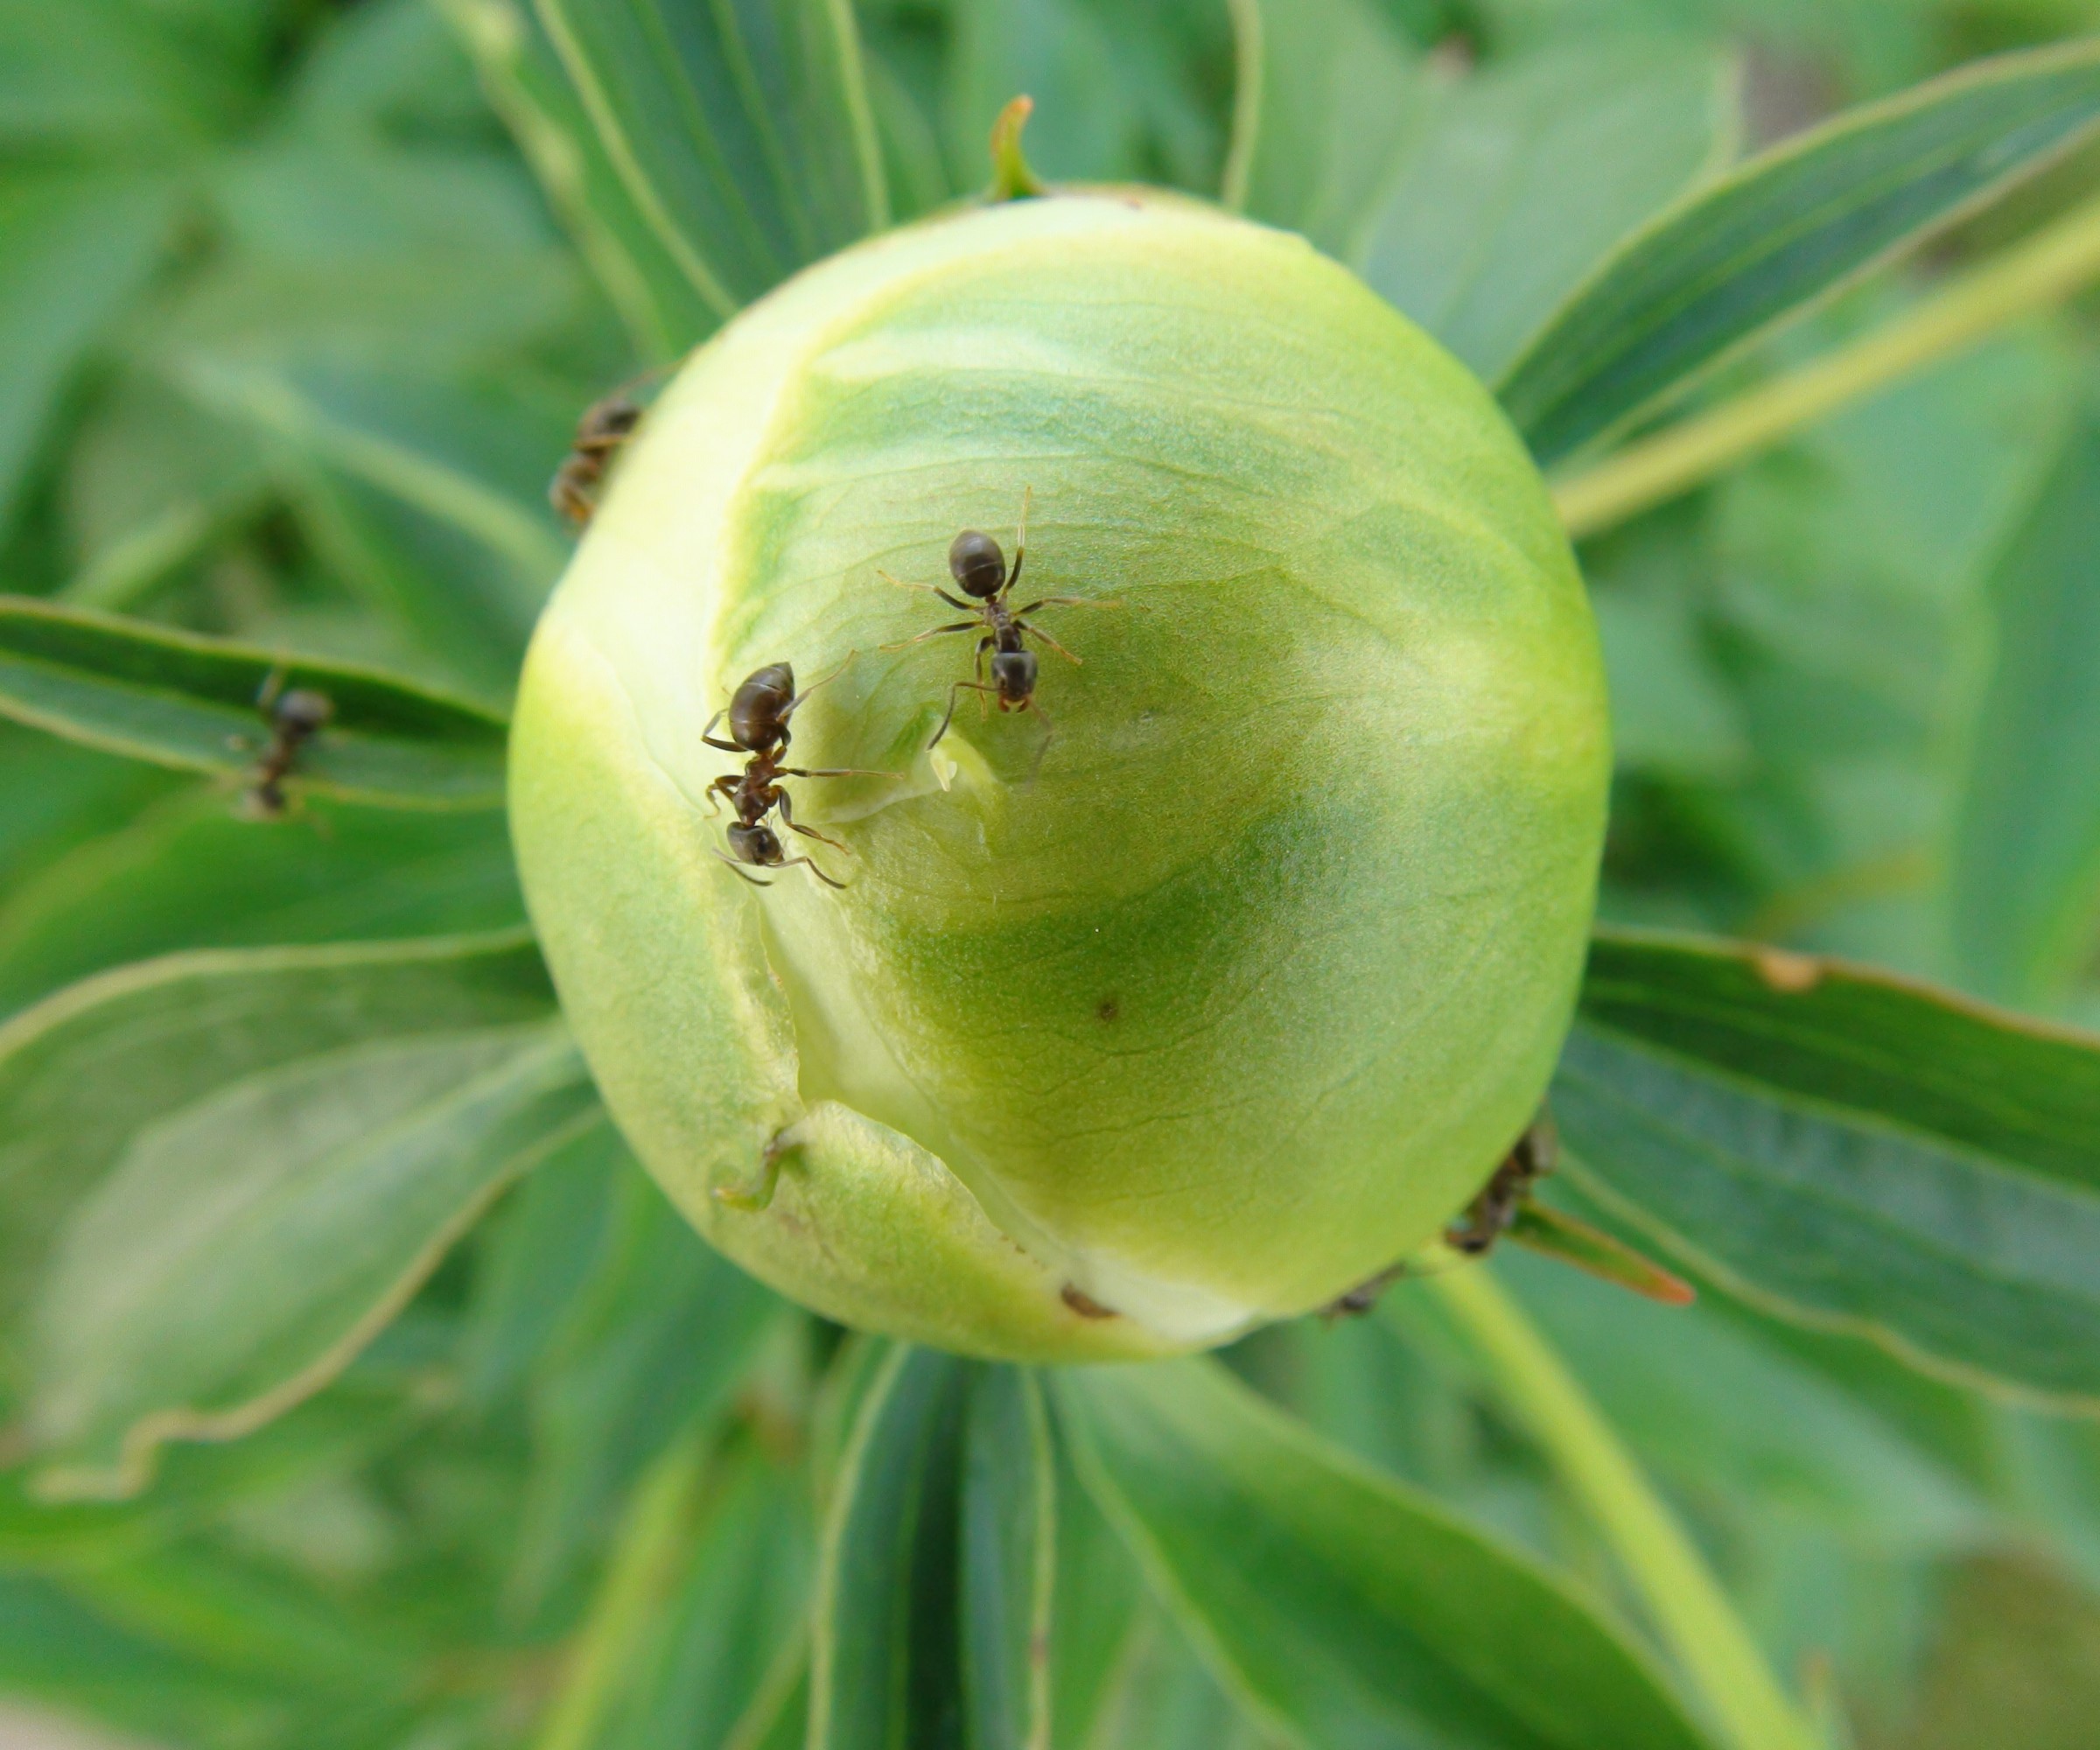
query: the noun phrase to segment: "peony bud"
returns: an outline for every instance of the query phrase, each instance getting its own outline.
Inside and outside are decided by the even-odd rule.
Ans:
[[[1301,241],[1174,198],[1112,190],[1012,202],[934,219],[824,262],[747,311],[696,355],[648,415],[535,638],[513,737],[514,823],[528,898],[567,1012],[614,1116],[645,1164],[710,1242],[780,1291],[842,1321],[993,1357],[1074,1360],[1187,1350],[1322,1305],[1438,1235],[1532,1118],[1568,1022],[1592,904],[1609,759],[1595,634],[1570,551],[1531,462],[1480,385],[1392,309]],[[794,813],[851,853],[773,826],[844,890],[789,865],[760,892],[724,864],[707,787],[741,764],[701,736],[751,671],[785,661],[802,687],[858,656],[796,710],[788,764],[900,774],[785,780]],[[1025,493],[1032,503],[1018,606],[1045,594],[1088,599],[1031,615],[1080,665],[1038,642],[1037,711],[1000,712],[969,690],[929,754],[953,682],[971,676],[974,634],[882,649],[964,614],[882,576],[948,587],[950,541],[975,528],[1012,553]]]

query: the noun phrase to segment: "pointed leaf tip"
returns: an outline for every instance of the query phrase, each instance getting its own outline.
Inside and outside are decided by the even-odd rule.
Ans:
[[[1022,133],[1033,109],[1033,99],[1025,94],[1015,96],[1005,105],[994,122],[989,140],[994,174],[987,199],[994,202],[1038,197],[1047,192],[1046,186],[1037,177],[1026,161],[1022,146]]]

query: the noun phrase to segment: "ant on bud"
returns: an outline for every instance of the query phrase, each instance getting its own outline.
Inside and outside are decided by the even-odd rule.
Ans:
[[[742,878],[760,887],[773,885],[746,872],[743,865],[771,868],[808,865],[815,877],[835,889],[845,886],[825,873],[807,854],[788,858],[780,837],[766,822],[766,815],[777,808],[782,822],[793,830],[850,855],[847,845],[793,819],[789,794],[778,780],[784,776],[804,778],[861,775],[896,778],[900,774],[847,768],[794,768],[780,763],[791,742],[790,718],[810,695],[836,677],[854,659],[852,652],[836,668],[797,693],[791,663],[770,663],[752,673],[737,690],[729,706],[714,713],[701,733],[707,746],[750,756],[744,772],[721,775],[707,787],[710,812],[715,811],[718,797],[727,797],[738,817],[726,830],[729,852],[715,851]],[[725,715],[729,720],[730,740],[720,739],[711,732]]]
[[[928,746],[937,746],[951,724],[960,690],[973,690],[996,698],[1000,711],[1032,710],[1044,720],[1046,733],[1038,764],[1055,731],[1036,697],[1038,658],[1023,646],[1023,636],[1032,636],[1077,667],[1082,660],[1024,617],[1048,606],[1116,608],[1119,603],[1066,596],[1048,596],[1014,608],[1009,599],[1023,570],[1031,490],[1025,489],[1012,570],[997,540],[974,528],[962,530],[951,542],[948,562],[951,578],[969,599],[960,599],[938,585],[908,583],[885,571],[879,574],[897,587],[926,591],[972,616],[881,648],[894,652],[944,634],[978,631],[974,679],[952,683],[946,713]],[[984,657],[990,652],[991,682],[984,681]]]
[[[1533,1194],[1538,1182],[1556,1170],[1558,1156],[1558,1131],[1543,1109],[1459,1218],[1444,1232],[1444,1243],[1463,1259],[1484,1257],[1504,1238],[1571,1264],[1592,1274],[1666,1305],[1686,1306],[1696,1297],[1690,1284],[1602,1230],[1536,1200]],[[1389,1285],[1404,1277],[1438,1272],[1413,1270],[1404,1262],[1383,1270],[1321,1309],[1328,1319],[1368,1313]]]
[[[624,388],[598,402],[586,410],[578,424],[571,450],[556,472],[549,488],[549,500],[560,513],[579,528],[587,524],[597,509],[599,493],[613,458],[638,427],[643,410]]]

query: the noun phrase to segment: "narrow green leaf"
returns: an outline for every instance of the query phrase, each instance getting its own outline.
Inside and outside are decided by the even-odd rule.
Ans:
[[[1955,834],[1950,900],[1955,942],[1964,984],[1993,998],[2040,1007],[2059,1002],[2090,958],[2100,887],[2100,690],[2092,683],[2100,668],[2100,418],[2089,414],[2079,424],[2020,533],[1995,567],[1989,590],[1997,623],[1995,661],[1978,713]]]
[[[1257,1398],[1212,1361],[1189,1361],[1139,1368],[1076,1369],[1060,1376],[1058,1403],[1086,1482],[1208,1660],[1275,1731],[1317,1750],[1421,1741],[1452,1746],[1566,1746],[1566,1750],[1704,1745],[1650,1661],[1588,1604],[1547,1572],[1455,1520],[1439,1507],[1339,1452]]]
[[[1328,252],[1347,256],[1361,223],[1408,139],[1426,115],[1414,52],[1382,10],[1368,0],[1230,0],[1237,46],[1237,89],[1223,186],[1226,203],[1254,218],[1301,231]]]
[[[795,270],[887,224],[886,192],[851,12],[844,0],[737,0],[704,8],[662,0],[537,0],[539,13],[627,191],[701,297],[722,318]]]
[[[529,1383],[536,1460],[520,1513],[512,1586],[514,1601],[534,1606],[554,1596],[609,1532],[623,1497],[642,1472],[676,1440],[701,1432],[729,1413],[736,1391],[783,1312],[777,1298],[707,1246],[622,1148],[614,1228],[578,1298]]]
[[[962,1497],[962,1682],[972,1750],[1051,1750],[1051,1619],[1056,1570],[1056,1477],[1047,1417],[1036,1376],[1018,1368],[999,1368],[979,1372],[972,1380],[963,1434]]]
[[[61,388],[105,323],[144,287],[178,212],[178,190],[160,177],[32,172],[11,165],[4,189],[0,187],[0,523],[10,515],[24,474]]]
[[[1492,381],[1585,274],[1633,228],[1689,187],[1721,170],[1734,154],[1739,130],[1733,60],[1704,46],[1626,37],[1555,46],[1418,92],[1425,112],[1354,230],[1348,256],[1373,288],[1432,332],[1482,378]]]
[[[0,1013],[108,967],[186,948],[256,947],[331,941],[389,940],[514,928],[524,922],[514,865],[502,818],[494,812],[424,812],[317,806],[312,816],[266,831],[236,817],[225,796],[190,786],[125,825],[88,839],[0,900]]]
[[[1614,429],[1768,329],[2068,150],[2100,121],[2100,42],[2088,41],[1990,60],[1844,116],[1759,157],[1665,214],[1624,242],[1530,342],[1499,384],[1500,397],[1542,463],[1550,463]]]
[[[1110,1740],[1102,1729],[1144,1632],[1139,1613],[1144,1580],[1119,1538],[1073,1474],[1068,1442],[1056,1442],[1054,1589],[1050,1657],[1052,1743],[1057,1750],[1090,1750]]]
[[[45,1465],[41,1485],[54,1496],[124,1494],[144,1485],[158,1445],[173,1438],[228,1438],[259,1424],[326,1383],[395,1312],[494,1193],[530,1161],[597,1116],[596,1096],[573,1045],[557,1022],[524,1027],[383,1040],[305,1059],[233,1083],[147,1127],[68,1220],[36,1305],[37,1355],[29,1426]]]
[[[92,1194],[142,1130],[232,1085],[312,1056],[372,1042],[542,1022],[554,1014],[553,993],[536,949],[522,933],[415,942],[195,952],[117,970],[68,988],[0,1026],[0,1314],[10,1313],[41,1273],[51,1242],[80,1200]],[[13,1341],[0,1334],[0,1363]]]
[[[473,56],[486,91],[626,326],[640,355],[654,361],[673,358],[704,337],[718,320],[634,202],[603,147],[542,29],[524,0],[438,0],[441,10]]]
[[[809,1750],[961,1750],[970,1742],[964,1714],[958,1631],[962,1432],[969,1404],[971,1364],[947,1354],[900,1344],[893,1348],[861,1409],[827,1524],[816,1607]]]
[[[1594,944],[1578,1024],[1551,1093],[1573,1175],[1676,1255],[1779,1313],[1866,1334],[1920,1365],[2086,1405],[2100,1399],[2100,1040],[2049,1029],[1884,975],[1749,947],[1606,932]]]
[[[503,795],[504,724],[495,714],[396,677],[346,665],[285,657],[253,647],[21,598],[0,597],[0,714],[94,746],[175,767],[246,778],[270,738],[256,701],[274,676],[284,687],[318,689],[334,706],[332,720],[301,750],[292,780],[319,794],[401,808],[497,808]]]

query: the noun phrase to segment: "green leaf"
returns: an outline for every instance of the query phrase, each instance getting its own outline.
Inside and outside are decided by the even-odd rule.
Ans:
[[[531,1026],[381,1040],[302,1060],[232,1083],[146,1127],[67,1221],[36,1305],[37,1350],[29,1429],[46,1463],[42,1485],[54,1496],[127,1494],[144,1484],[157,1446],[172,1438],[229,1438],[261,1424],[326,1383],[391,1317],[497,1191],[528,1164],[598,1116],[594,1092],[565,1029],[541,1022]]]
[[[256,700],[274,676],[285,687],[318,689],[334,706],[334,718],[300,752],[293,780],[318,794],[398,807],[445,808],[497,808],[503,796],[504,724],[494,713],[375,671],[301,659],[137,621],[19,598],[0,597],[0,713],[88,745],[179,768],[248,778],[269,736]]]
[[[195,952],[121,969],[68,988],[0,1026],[0,1314],[10,1314],[41,1271],[52,1241],[80,1200],[93,1193],[142,1130],[232,1085],[315,1055],[374,1042],[543,1022],[554,1014],[553,995],[536,949],[522,932],[414,942]],[[13,1344],[0,1335],[0,1358]]]
[[[2100,420],[2089,414],[2080,423],[2016,537],[1995,567],[1989,590],[1997,625],[1995,660],[1978,713],[1956,825],[1949,901],[1962,982],[1990,997],[2040,1007],[2059,1002],[2090,960],[2100,886],[2100,690],[2092,682],[2100,668]]]
[[[962,1437],[961,1590],[962,1686],[973,1750],[1050,1750],[1052,1613],[1056,1570],[1056,1473],[1047,1416],[1035,1375],[1013,1367],[980,1370],[972,1380]]]
[[[1595,942],[1578,1018],[1553,1086],[1552,1102],[1576,1178],[1670,1251],[1776,1312],[1872,1336],[1920,1365],[2090,1406],[2100,1392],[2100,1041],[2021,1021],[1890,976],[1768,949],[1613,933]]]
[[[192,790],[147,811],[130,823],[84,843],[0,902],[0,1013],[22,1005],[72,981],[114,965],[186,948],[227,948],[460,934],[522,926],[524,914],[507,833],[495,813],[424,813],[317,806],[312,817],[264,829],[237,818],[223,795]]]
[[[611,1136],[623,1163],[613,1232],[530,1384],[536,1460],[520,1509],[512,1586],[518,1602],[536,1606],[556,1594],[608,1531],[622,1498],[644,1470],[675,1441],[723,1418],[784,1309],[777,1298],[707,1246]]]
[[[1782,320],[2065,151],[2100,121],[2100,43],[2088,41],[1988,60],[1843,116],[1746,163],[1630,237],[1558,312],[1501,379],[1498,394],[1541,463],[1550,463],[1611,430]]]
[[[864,1399],[825,1526],[810,1703],[810,1750],[942,1750],[1045,1749],[1049,1743],[1047,1608],[1054,1549],[1048,1437],[1032,1379],[928,1349],[895,1344]]]
[[[1067,1442],[1057,1442],[1054,1507],[1056,1541],[1050,1660],[1052,1742],[1057,1750],[1088,1750],[1109,1741],[1102,1723],[1115,1705],[1117,1684],[1126,1675],[1135,1642],[1143,1634],[1138,1612],[1143,1592],[1143,1578],[1115,1532],[1074,1475]]]
[[[1237,42],[1238,80],[1223,189],[1226,204],[1256,219],[1301,231],[1328,252],[1347,257],[1362,220],[1408,140],[1424,121],[1424,103],[1414,52],[1381,8],[1366,0],[1230,0]]]
[[[1602,43],[1587,40],[1489,66],[1448,86],[1418,92],[1425,114],[1355,228],[1347,256],[1374,288],[1436,335],[1479,375],[1492,381],[1586,273],[1634,228],[1690,186],[1721,169],[1735,153],[1738,123],[1732,60],[1705,46],[1634,36]]]
[[[538,0],[539,13],[630,195],[703,299],[724,318],[805,263],[822,257],[887,224],[886,192],[850,10],[842,0],[737,0],[704,9],[663,0]]]
[[[1141,1368],[1074,1369],[1058,1378],[1058,1408],[1073,1434],[1082,1476],[1212,1664],[1277,1732],[1319,1750],[1420,1741],[1453,1746],[1693,1746],[1704,1744],[1648,1659],[1575,1592],[1530,1561],[1499,1546],[1417,1494],[1361,1465],[1264,1403],[1211,1361],[1188,1361]]]
[[[545,33],[523,0],[438,0],[438,5],[472,55],[489,94],[607,295],[620,312],[641,356],[658,361],[676,357],[704,336],[718,320],[632,198],[592,125]]]
[[[58,397],[80,359],[111,318],[143,288],[177,216],[178,190],[158,177],[67,172],[33,173],[12,168],[0,192],[0,523],[8,519]]]

